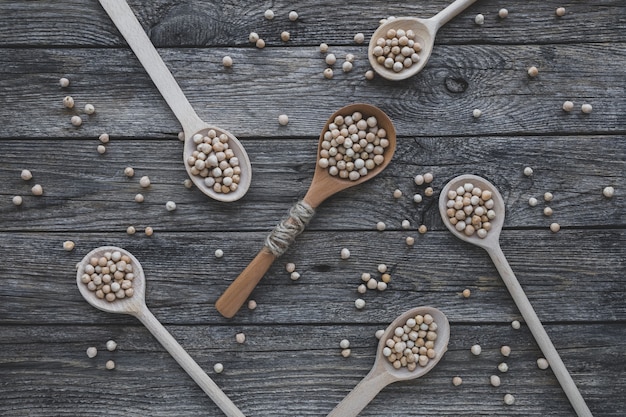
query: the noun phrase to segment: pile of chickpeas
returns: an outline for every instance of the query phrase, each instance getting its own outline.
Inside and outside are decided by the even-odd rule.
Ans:
[[[383,354],[396,370],[405,367],[410,371],[416,370],[417,366],[425,367],[432,359],[436,358],[436,352],[434,348],[435,342],[437,338],[437,325],[432,316],[429,314],[419,315],[419,314],[406,320],[405,324],[394,329],[394,333],[392,337],[388,338],[383,349]]]
[[[384,163],[385,149],[389,147],[390,143],[385,129],[378,126],[378,119],[373,116],[367,117],[358,111],[348,115],[337,115],[323,134],[318,163],[320,167],[328,169],[331,175],[355,181],[362,177],[367,175],[369,171]]]
[[[494,205],[491,190],[483,190],[471,183],[466,183],[455,190],[449,190],[447,196],[447,209],[446,213],[451,224],[455,226],[456,230],[463,233],[468,236],[476,235],[481,238],[485,238],[492,226],[491,221],[497,216],[493,209]]]
[[[101,256],[95,256],[90,258],[89,263],[85,265],[81,279],[82,283],[100,299],[104,299],[110,302],[134,296],[134,290],[133,285],[134,275],[132,262],[129,256],[125,255],[118,251],[106,252]]]
[[[372,53],[378,63],[386,68],[391,69],[395,72],[401,72],[403,69],[411,67],[414,63],[418,62],[420,58],[418,53],[423,49],[418,41],[417,43],[415,32],[411,30],[395,29],[389,29],[385,37],[381,37],[376,40],[376,46],[373,48]]]
[[[240,180],[241,170],[238,159],[230,148],[228,143],[229,139],[225,133],[219,134],[212,128],[203,133],[198,133],[193,136],[193,141],[196,146],[196,150],[188,157],[186,162],[190,168],[191,174],[203,178],[206,186],[213,189],[217,193],[222,193],[226,194],[235,191],[238,187]]]

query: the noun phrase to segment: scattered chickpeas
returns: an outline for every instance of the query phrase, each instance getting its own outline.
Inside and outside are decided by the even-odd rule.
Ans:
[[[66,88],[67,87],[70,85],[70,80],[68,78],[62,77],[61,79],[60,77],[59,83],[62,88]]]
[[[30,170],[25,169],[21,171],[21,178],[26,181],[31,180],[33,176]]]
[[[474,109],[472,113],[472,114],[474,118],[478,118],[482,115],[482,111],[479,109]]]
[[[23,198],[20,196],[14,196],[12,199],[13,204],[17,206],[20,206],[23,202]]]
[[[246,338],[245,334],[243,333],[237,333],[235,337],[237,343],[242,344],[245,342]]]
[[[124,170],[124,172],[125,176],[129,177],[129,178],[134,176],[134,169],[131,167],[126,167]]]
[[[148,176],[144,176],[142,177],[141,177],[139,182],[141,187],[144,188],[148,188],[151,184],[150,178]]]
[[[253,310],[257,308],[257,302],[254,300],[249,300],[247,305],[248,309]]]
[[[95,113],[95,107],[91,104],[86,104],[84,107],[84,112],[89,115],[91,115]]]
[[[115,362],[112,360],[108,360],[105,365],[105,366],[107,370],[111,370],[115,369]]]
[[[482,349],[480,345],[476,344],[472,346],[470,350],[473,355],[478,356],[481,354]]]
[[[287,115],[286,114],[282,114],[278,116],[278,121],[280,125],[285,126],[289,123],[289,119]]]
[[[341,259],[345,259],[343,260],[349,259],[351,254],[350,255],[350,250],[346,248],[342,248],[340,253]]]
[[[73,241],[69,240],[63,242],[63,249],[67,251],[71,251],[74,249],[75,245],[75,244]]]
[[[108,143],[110,141],[110,137],[109,134],[105,133],[104,133],[99,136],[99,141],[104,144]]]
[[[503,362],[498,365],[498,370],[503,373],[505,373],[507,372],[509,368],[507,364],[504,362]]]
[[[136,194],[134,198],[135,202],[140,203],[141,203],[144,201],[144,197],[143,194],[139,193],[137,194]]]
[[[218,373],[218,374],[223,372],[224,368],[223,364],[221,363],[217,363],[213,365],[214,372]]]
[[[287,31],[283,31],[280,36],[282,41],[285,42],[289,41],[290,37],[290,33]]]
[[[536,362],[539,369],[545,370],[546,369],[550,366],[549,365],[548,361],[544,358],[538,358]]]
[[[452,383],[454,386],[458,386],[462,384],[462,378],[458,376],[456,376],[452,378]]]
[[[543,214],[548,217],[552,215],[553,213],[553,209],[550,207],[545,207],[543,211]]]
[[[507,18],[508,16],[508,10],[505,8],[503,8],[499,10],[498,15],[501,19]]]
[[[592,111],[592,105],[587,103],[586,103],[581,106],[581,111],[586,114],[590,114]]]
[[[35,184],[31,189],[32,194],[36,196],[41,196],[43,193],[43,187],[39,184]]]
[[[228,56],[224,56],[222,59],[222,65],[225,67],[229,68],[233,66],[233,61],[232,57]]]
[[[610,186],[608,186],[604,188],[602,192],[604,197],[608,198],[612,198],[614,195],[614,191],[615,193],[614,187]]]
[[[513,405],[515,401],[515,399],[513,395],[511,394],[505,394],[504,399],[503,399],[505,404],[508,405]]]
[[[565,15],[566,11],[567,10],[563,7],[558,7],[555,11],[556,16],[561,17]]]
[[[462,293],[463,297],[465,298],[469,298],[471,295],[471,290],[469,289],[464,289]]]
[[[224,254],[223,250],[218,248],[218,249],[215,250],[214,255],[217,258],[221,258],[225,255]]]
[[[533,175],[533,169],[530,167],[525,167],[523,172],[525,176],[529,177]]]
[[[95,347],[88,347],[86,351],[86,353],[89,358],[94,358],[96,355],[97,357],[97,348]]]
[[[419,315],[419,314],[406,320],[405,324],[394,329],[393,335],[386,340],[382,353],[392,365],[395,369],[406,368],[410,371],[414,371],[418,366],[423,367],[427,366],[431,359],[435,359],[437,354],[434,348],[437,337],[437,324],[430,314]]]
[[[355,307],[360,310],[361,308],[362,310],[365,306],[365,301],[363,299],[359,298],[358,297],[355,301]]]
[[[567,112],[570,112],[574,107],[574,103],[571,101],[565,101],[562,106],[562,109]]]
[[[332,79],[334,75],[333,70],[330,68],[326,68],[325,70],[324,68],[323,74],[326,79]]]
[[[490,378],[490,383],[492,386],[497,387],[501,385],[501,380],[499,376],[497,375],[491,375]]]
[[[414,64],[420,60],[419,52],[423,49],[421,45],[417,40],[414,30],[394,29],[389,29],[384,37],[377,38],[376,45],[372,51],[377,63],[386,68],[398,73],[405,69],[409,68]]]
[[[502,345],[500,351],[502,355],[503,356],[507,357],[509,356],[511,352],[511,348],[509,346],[505,345],[503,347]]]
[[[274,17],[275,15],[273,11],[274,10],[268,9],[264,12],[264,17],[269,20],[272,20]]]
[[[521,325],[521,323],[517,320],[513,320],[511,324],[512,328],[518,330],[516,329],[520,329]]]
[[[71,117],[70,121],[73,126],[77,127],[82,125],[82,118],[79,116],[76,115]]]
[[[485,20],[485,18],[483,14],[477,14],[474,19],[475,24],[479,25],[483,25]]]
[[[528,203],[531,207],[535,207],[538,203],[538,200],[534,197],[530,197],[528,201]]]
[[[103,154],[106,153],[106,147],[103,145],[101,144],[97,146],[97,151],[99,154]]]
[[[299,16],[297,12],[295,11],[291,11],[288,16],[290,21],[295,21],[297,20]]]
[[[64,107],[68,108],[70,109],[74,107],[74,100],[72,96],[66,96],[65,98],[64,96],[63,103]]]
[[[110,340],[106,342],[106,347],[108,351],[115,351],[117,348],[117,344],[114,340]]]
[[[553,233],[557,233],[560,229],[560,227],[559,223],[558,223],[554,222],[556,223],[551,223],[550,228],[550,229]]]
[[[147,226],[144,232],[147,237],[152,236],[154,232],[153,228],[149,226]]]
[[[175,202],[173,201],[167,201],[165,205],[167,211],[171,211],[169,212],[176,210],[177,207]]]
[[[530,66],[532,67],[529,67],[527,72],[530,77],[536,77],[539,73],[538,68],[534,66]]]

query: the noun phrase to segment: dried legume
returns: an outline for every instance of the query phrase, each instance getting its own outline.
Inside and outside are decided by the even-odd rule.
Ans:
[[[475,186],[471,183],[466,183],[455,190],[448,191],[447,212],[448,219],[452,225],[454,225],[457,231],[462,232],[467,236],[472,236],[475,234],[480,238],[486,238],[492,226],[491,221],[498,215],[493,209],[495,203],[492,198],[492,192],[489,190],[483,190]]]
[[[88,263],[83,266],[81,281],[90,291],[94,292],[97,298],[104,299],[109,302],[113,302],[120,299],[134,296],[133,281],[135,277],[132,261],[130,257],[118,251],[112,252],[106,252],[99,256],[91,257]],[[109,343],[106,348],[110,348]]]
[[[396,72],[400,72],[405,69],[410,68],[412,65],[420,60],[419,52],[421,52],[422,48],[413,30],[393,29],[389,29],[383,38],[381,37],[376,40],[376,46],[373,48],[372,53],[377,63]]]
[[[434,348],[437,338],[437,324],[430,314],[421,315],[419,314],[406,320],[404,324],[394,329],[393,335],[386,340],[382,353],[396,370],[404,367],[411,371],[415,370],[418,366],[425,367],[433,359],[435,359],[437,354]]]

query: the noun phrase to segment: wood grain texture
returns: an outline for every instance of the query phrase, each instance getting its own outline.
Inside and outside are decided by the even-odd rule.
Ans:
[[[430,17],[446,6],[450,0],[385,3],[369,0],[340,3],[325,0],[307,3],[201,0],[129,0],[137,18],[201,119],[234,133],[249,153],[254,173],[249,194],[235,203],[214,202],[196,189],[184,188],[183,144],[176,137],[182,128],[139,62],[97,1],[0,1],[0,411],[0,416],[202,416],[222,413],[136,318],[99,312],[84,301],[76,287],[75,264],[94,247],[113,244],[130,250],[141,262],[147,278],[146,303],[155,316],[246,416],[326,416],[372,368],[378,340],[373,335],[408,308],[430,305],[444,311],[452,325],[449,349],[440,363],[422,379],[390,384],[359,414],[364,417],[453,416],[569,416],[575,414],[552,371],[537,369],[536,360],[543,355],[526,325],[515,331],[509,323],[522,317],[486,251],[455,238],[443,225],[436,203],[444,183],[463,173],[484,176],[503,193],[506,213],[501,249],[594,416],[621,417],[624,413],[625,332],[626,196],[626,98],[623,73],[626,62],[626,6],[623,1],[502,3],[494,0],[479,0],[438,32],[432,57],[419,75],[399,84],[378,78],[367,82],[366,43],[357,46],[352,37],[360,31],[368,40],[381,18],[393,15]],[[268,233],[307,192],[313,177],[319,133],[328,117],[340,107],[355,102],[374,104],[390,116],[397,131],[397,150],[390,165],[376,178],[327,198],[287,252],[271,266],[251,295],[259,306],[227,320],[215,310],[215,301],[256,255]],[[392,278],[387,291],[356,292],[364,271],[376,276],[379,263],[388,265]],[[323,41],[338,58],[332,81],[324,79]],[[413,181],[414,175],[433,172],[432,197]],[[106,131],[112,137],[104,155],[97,154],[98,136]],[[257,50],[247,39],[253,30],[266,40],[267,48]],[[353,72],[345,73],[339,67],[349,52],[355,55]],[[339,342],[346,337],[351,343],[351,357],[342,357]],[[64,109],[61,99],[70,94],[77,101],[75,110]],[[293,262],[302,278],[291,281],[285,263]],[[83,116],[83,126],[75,129],[68,120],[75,114]],[[97,357],[89,360],[84,351],[91,345],[100,349]],[[95,105],[96,113],[87,117],[82,110],[86,102]],[[492,373],[503,378],[500,388],[488,384]],[[571,114],[561,110],[565,99],[576,103]],[[29,190],[38,182],[45,194],[36,198]],[[517,398],[513,407],[502,403],[506,392]],[[139,187],[140,176],[151,177],[150,189]],[[105,342],[116,339],[118,351],[107,352]],[[357,296],[367,301],[363,311],[353,307]],[[469,347],[480,343],[483,354],[473,357]],[[226,54],[235,60],[230,70],[221,65]],[[601,195],[605,186],[616,188],[612,199]],[[583,102],[594,105],[591,115],[579,111]],[[33,180],[21,180],[21,169],[31,169]],[[496,17],[501,6],[510,10],[507,20]],[[290,9],[300,13],[297,23],[286,19]],[[287,127],[277,124],[280,113],[290,116]],[[512,355],[505,359],[498,349],[511,345]],[[271,22],[262,16],[268,7],[277,14]],[[485,15],[485,25],[473,24],[477,12]],[[540,70],[536,79],[526,74],[532,64]],[[510,365],[507,374],[496,371],[502,360]],[[72,82],[65,90],[57,82],[64,75]],[[76,242],[73,252],[62,249],[65,240]],[[562,19],[553,14],[558,5],[567,8]],[[127,165],[135,168],[135,178],[123,176]],[[118,364],[112,372],[103,367],[109,358]],[[352,251],[349,260],[339,258],[342,247]],[[292,35],[286,44],[278,36],[285,29]],[[178,205],[173,213],[164,208],[169,199]],[[553,221],[562,225],[558,234],[548,230]],[[240,331],[247,335],[244,345],[234,341]],[[212,371],[216,362],[224,363],[223,374]],[[541,213],[548,204],[555,212],[550,218]],[[535,169],[531,178],[522,174],[526,165]],[[544,192],[554,193],[553,202],[543,202]],[[453,376],[462,376],[463,385],[452,386]],[[19,208],[10,200],[17,195],[24,197]],[[143,234],[146,225],[155,228],[153,237]],[[146,197],[141,205],[133,200],[138,192]],[[416,239],[412,248],[404,243],[407,235]],[[480,119],[471,117],[474,108],[483,110]],[[130,224],[137,228],[135,236],[125,233]],[[531,196],[540,200],[535,208],[527,203]],[[416,192],[424,196],[421,203],[412,202]],[[375,230],[379,221],[387,223],[384,231]]]

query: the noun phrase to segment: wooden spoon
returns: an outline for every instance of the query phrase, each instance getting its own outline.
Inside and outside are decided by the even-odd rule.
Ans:
[[[431,54],[434,44],[436,34],[440,27],[445,24],[476,1],[477,0],[456,0],[436,15],[428,19],[424,19],[412,17],[397,17],[379,26],[371,37],[368,49],[368,56],[370,64],[377,73],[388,80],[396,81],[406,79],[418,73],[426,64]],[[374,48],[378,39],[382,37],[384,38],[390,29],[394,29],[413,30],[416,35],[416,41],[423,47],[419,55],[420,59],[408,68],[405,68],[398,72],[379,63],[373,53]]]
[[[248,155],[243,146],[235,136],[226,130],[211,126],[201,120],[197,115],[145,32],[131,9],[125,0],[99,0],[101,4],[129,45],[151,78],[153,82],[181,124],[185,137],[183,156],[183,162],[189,176],[194,183],[203,193],[216,200],[224,202],[231,202],[242,198],[248,190],[251,182],[251,166]],[[219,134],[227,134],[229,147],[238,159],[241,170],[240,181],[237,189],[228,193],[218,193],[204,183],[204,178],[193,174],[187,160],[196,149],[196,145],[193,141],[193,136],[198,133],[205,135],[211,128]]]
[[[333,122],[336,116],[352,114],[357,111],[362,113],[365,117],[375,116],[378,121],[378,126],[386,130],[389,146],[385,151],[383,163],[372,170],[366,175],[354,181],[330,175],[327,169],[316,165],[312,182],[309,189],[302,201],[315,209],[326,199],[335,193],[364,182],[378,175],[390,162],[395,151],[396,143],[396,133],[392,122],[384,112],[372,105],[358,103],[343,107],[334,113],[328,120],[323,129],[319,139],[317,154],[319,156],[324,134],[327,130],[329,124]],[[216,302],[216,308],[222,315],[228,318],[234,316],[272,264],[277,257],[265,245],[254,259],[232,283]]]
[[[457,237],[465,241],[485,249],[491,258],[535,339],[576,412],[579,417],[592,415],[544,328],[502,252],[499,242],[499,237],[503,226],[505,215],[505,207],[504,200],[496,187],[483,178],[475,175],[461,175],[448,182],[441,192],[439,202],[439,211],[447,228]],[[491,222],[492,227],[485,238],[480,238],[474,233],[471,237],[457,230],[448,220],[447,212],[448,191],[455,190],[466,183],[470,183],[484,190],[491,190],[496,216]]]
[[[145,293],[146,279],[140,263],[129,251],[113,246],[104,246],[95,249],[88,253],[79,264],[77,270],[77,284],[80,292],[87,302],[104,312],[128,314],[137,318],[153,335],[180,365],[228,417],[243,417],[244,415],[237,407],[193,359],[153,315],[145,304]],[[132,262],[134,277],[133,281],[134,296],[110,302],[104,299],[97,298],[94,292],[90,291],[81,280],[85,270],[85,266],[89,264],[91,257],[101,257],[108,252],[112,253],[117,251],[128,256]]]
[[[449,323],[446,316],[440,310],[430,307],[417,307],[402,314],[389,325],[380,339],[377,350],[375,362],[371,370],[365,377],[330,413],[327,417],[344,417],[357,416],[373,399],[383,388],[393,382],[418,378],[426,374],[440,361],[447,349],[450,334]],[[396,327],[403,326],[409,318],[430,313],[438,327],[435,345],[436,356],[427,363],[425,367],[418,366],[415,370],[411,371],[404,367],[396,369],[382,353],[386,345],[386,340],[392,337]]]

